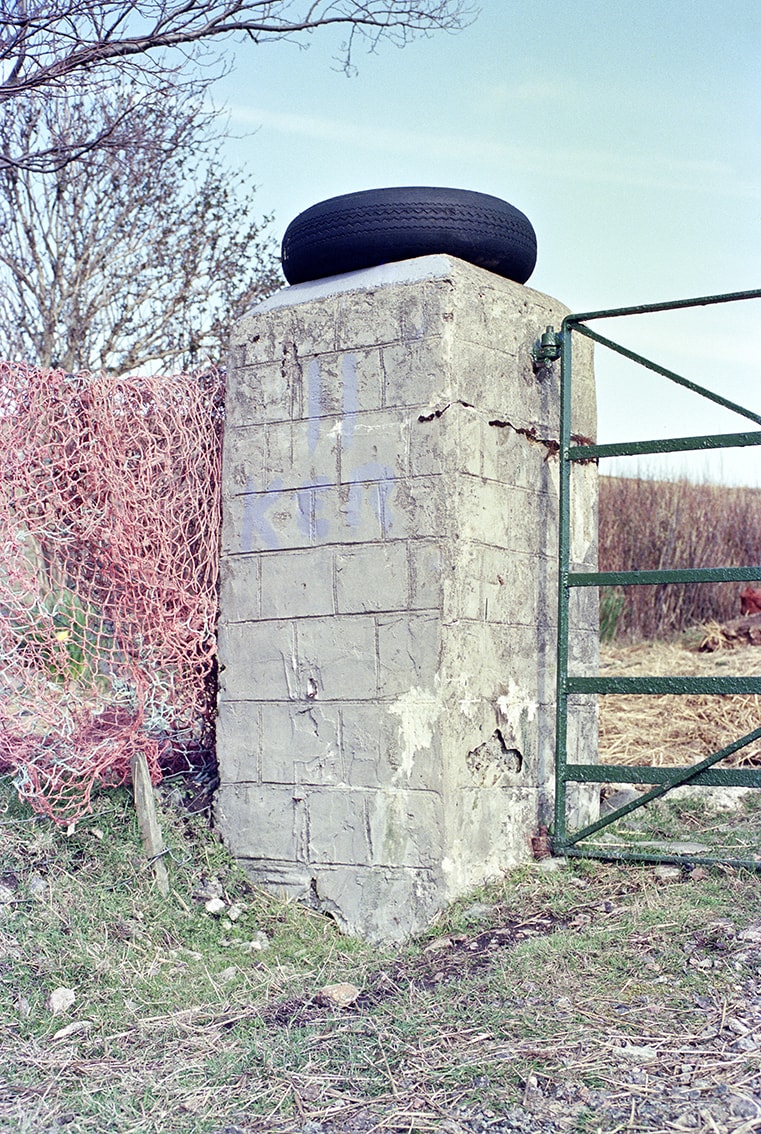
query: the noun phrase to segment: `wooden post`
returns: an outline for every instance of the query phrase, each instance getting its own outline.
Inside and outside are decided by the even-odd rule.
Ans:
[[[165,848],[156,810],[155,796],[145,755],[142,751],[136,751],[131,760],[131,767],[135,805],[145,853],[151,862],[159,893],[164,897],[168,896],[169,890],[168,872],[162,854]]]

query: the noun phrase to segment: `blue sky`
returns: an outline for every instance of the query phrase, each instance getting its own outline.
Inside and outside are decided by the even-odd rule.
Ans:
[[[358,75],[348,79],[337,65],[342,35],[317,32],[305,50],[293,42],[236,46],[233,72],[214,89],[230,113],[229,159],[256,177],[256,211],[275,213],[274,230],[279,238],[294,215],[321,199],[351,191],[390,185],[439,185],[475,189],[505,198],[528,214],[538,233],[539,260],[529,285],[553,295],[578,311],[761,287],[759,224],[761,211],[761,5],[744,0],[643,0],[620,6],[605,0],[533,0],[531,4],[483,0],[481,14],[465,31],[417,39],[402,50],[385,43],[373,54],[357,52]],[[609,323],[599,329],[761,413],[761,300],[717,309]],[[714,409],[625,364],[612,366],[598,353],[600,432],[602,440],[744,430],[743,419]],[[757,450],[678,459],[677,471],[731,482],[761,484],[761,453]],[[648,472],[657,474],[668,466],[648,457]]]

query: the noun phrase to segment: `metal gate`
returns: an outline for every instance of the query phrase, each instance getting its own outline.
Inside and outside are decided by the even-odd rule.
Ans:
[[[582,677],[569,674],[569,607],[572,588],[758,580],[761,575],[761,565],[677,570],[597,572],[581,572],[570,570],[570,499],[572,462],[620,456],[670,453],[761,445],[761,431],[612,444],[571,444],[572,337],[576,333],[761,426],[761,416],[628,349],[591,329],[587,324],[595,320],[727,303],[761,298],[761,289],[702,298],[568,315],[558,335],[549,327],[536,352],[539,361],[561,359],[561,420],[556,755],[556,798],[552,845],[554,854],[601,859],[680,863],[723,863],[761,871],[761,857],[750,859],[662,853],[603,847],[585,843],[597,832],[680,785],[761,787],[761,768],[719,768],[722,760],[761,737],[761,726],[690,767],[626,766],[567,762],[568,699],[578,694],[761,694],[761,677]],[[567,830],[567,785],[571,783],[635,783],[657,785],[637,799],[574,832]]]

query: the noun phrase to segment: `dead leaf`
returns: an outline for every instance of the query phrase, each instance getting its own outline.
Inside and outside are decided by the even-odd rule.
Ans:
[[[91,1020],[82,1019],[71,1023],[58,1030],[52,1037],[52,1041],[62,1040],[80,1032],[90,1031],[93,1025]]]

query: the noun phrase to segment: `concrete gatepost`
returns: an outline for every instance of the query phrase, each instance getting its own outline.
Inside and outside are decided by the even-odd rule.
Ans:
[[[558,329],[567,309],[553,299],[449,256],[431,256],[285,289],[253,310],[235,329],[228,382],[224,455],[217,822],[230,849],[256,883],[315,903],[348,931],[376,940],[400,939],[424,927],[444,904],[531,855],[530,836],[550,817],[553,792],[558,494],[559,363],[534,371],[530,348],[549,324]],[[577,565],[594,568],[596,553],[596,468],[575,467],[573,554]],[[596,592],[585,588],[574,608],[574,672],[595,663],[597,645]],[[591,351],[582,343],[575,365],[575,428],[589,438],[596,432]],[[588,705],[569,733],[569,759],[596,758],[595,708]],[[594,814],[594,795],[581,788],[576,807]]]

